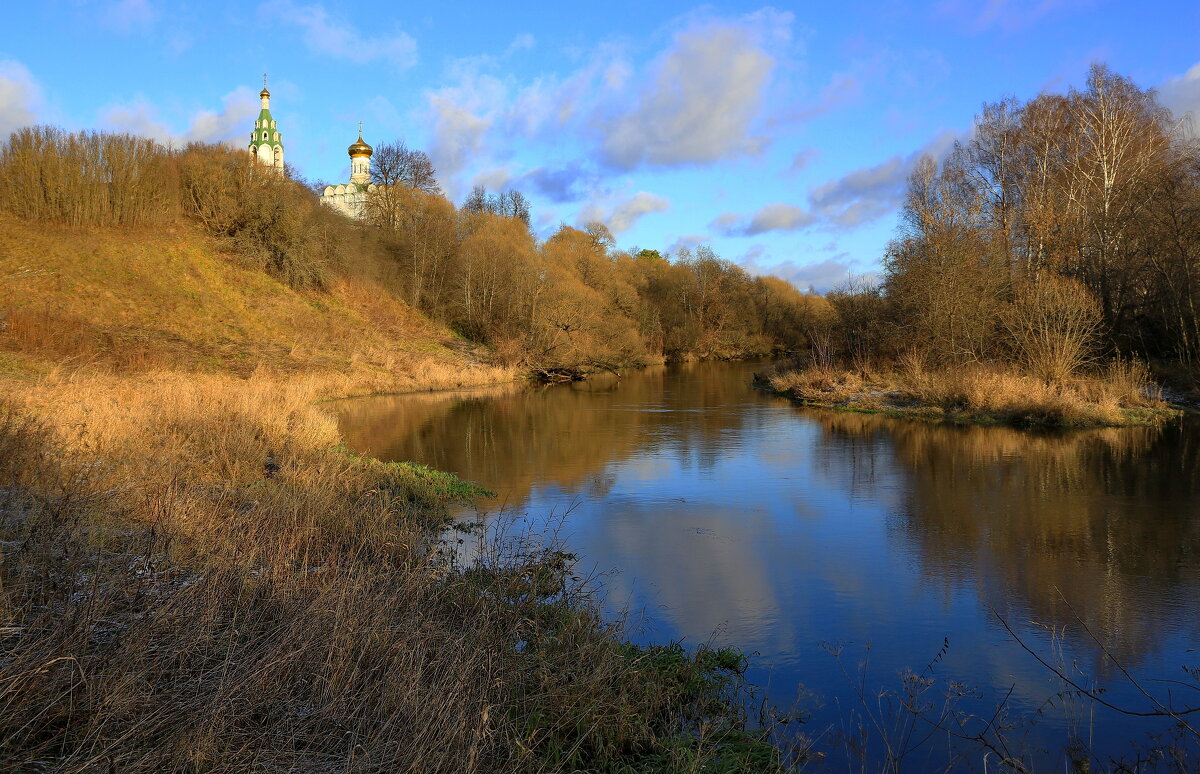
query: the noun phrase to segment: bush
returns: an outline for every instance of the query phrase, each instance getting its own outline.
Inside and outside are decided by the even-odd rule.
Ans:
[[[1064,383],[1092,359],[1102,317],[1099,303],[1079,281],[1048,273],[1036,279],[1021,283],[1015,288],[1012,302],[1001,312],[1001,321],[1019,360],[1031,374],[1047,383]]]

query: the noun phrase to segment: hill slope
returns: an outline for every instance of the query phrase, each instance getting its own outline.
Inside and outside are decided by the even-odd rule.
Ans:
[[[257,270],[240,267],[219,242],[188,223],[162,229],[75,228],[27,223],[0,213],[0,373],[10,377],[34,377],[58,368],[127,372],[162,370],[248,375],[260,368],[284,374],[306,373],[338,375],[349,392],[431,388],[506,380],[512,373],[478,364],[453,334],[391,296],[377,278],[335,279],[326,291],[297,291]]]

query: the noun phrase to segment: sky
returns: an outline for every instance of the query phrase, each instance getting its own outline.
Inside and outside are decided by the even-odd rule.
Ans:
[[[562,224],[606,223],[622,248],[650,248],[673,254],[703,244],[756,274],[777,274],[803,287],[826,291],[854,276],[874,274],[895,228],[907,174],[923,152],[939,156],[967,137],[982,103],[1083,87],[1088,66],[1097,60],[1158,94],[1175,113],[1200,113],[1200,3],[1190,0],[984,0],[692,4],[674,0],[592,3],[337,2],[333,0],[117,0],[6,1],[0,26],[0,137],[28,123],[135,132],[177,145],[192,140],[248,145],[265,71],[288,162],[309,181],[345,182],[360,119],[368,144],[402,141],[429,154],[448,197],[459,204],[474,185],[519,190],[532,201],[534,230],[545,239]]]

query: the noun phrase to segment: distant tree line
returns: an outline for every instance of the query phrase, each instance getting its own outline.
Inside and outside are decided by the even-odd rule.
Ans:
[[[582,230],[564,225],[542,243],[530,231],[528,202],[516,191],[490,195],[476,188],[459,210],[443,197],[403,187],[386,195],[404,198],[395,221],[384,216],[382,208],[369,204],[367,213],[395,275],[397,291],[407,302],[471,338],[489,344],[505,360],[549,367],[580,365],[606,367],[654,361],[664,356],[734,357],[806,346],[809,329],[833,312],[825,298],[802,293],[781,278],[754,277],[705,246],[681,252],[668,261],[652,250],[616,250],[607,228],[594,222]]]

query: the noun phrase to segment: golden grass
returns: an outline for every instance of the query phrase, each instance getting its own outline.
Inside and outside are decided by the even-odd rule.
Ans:
[[[440,546],[443,504],[468,492],[454,477],[408,465],[384,464],[342,450],[333,417],[315,401],[346,385],[319,375],[280,380],[261,371],[250,378],[172,373],[120,377],[81,373],[17,385],[0,409],[0,768],[22,770],[155,772],[334,771],[506,772],[574,770],[597,765],[691,772],[718,755],[735,771],[773,767],[773,753],[749,736],[732,752],[713,735],[736,730],[735,705],[713,681],[712,656],[639,650],[619,644],[619,630],[603,623],[589,589],[569,581],[570,563],[552,547],[515,543],[488,546],[480,568],[457,568]]]
[[[1154,385],[1145,366],[1136,362],[1116,360],[1094,374],[1052,383],[1023,374],[1008,365],[978,364],[929,370],[918,358],[902,358],[895,369],[840,371],[815,367],[778,369],[762,373],[759,379],[772,389],[806,403],[857,410],[889,411],[956,420],[1063,426],[1116,426],[1154,421],[1170,413],[1158,387]]]
[[[1,371],[12,375],[43,376],[52,370],[127,373],[164,370],[249,375],[262,368],[282,374],[320,372],[356,394],[369,391],[427,389],[506,381],[515,374],[470,363],[454,349],[462,344],[449,332],[398,300],[378,281],[367,276],[332,280],[327,291],[297,291],[259,271],[241,267],[197,227],[183,224],[161,229],[81,229],[23,222],[0,212],[0,347],[9,357]]]

